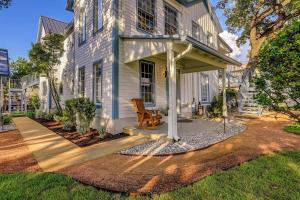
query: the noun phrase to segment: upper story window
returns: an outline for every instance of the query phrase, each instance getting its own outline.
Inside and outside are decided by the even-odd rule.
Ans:
[[[140,95],[142,99],[143,99],[146,106],[153,106],[155,103],[155,97],[154,93],[155,83],[155,64],[152,62],[145,61],[141,61],[140,64]]]
[[[87,31],[86,26],[86,15],[85,11],[81,11],[80,13],[79,20],[79,32],[78,39],[79,45],[83,44],[86,40],[86,34],[87,36],[86,31]]]
[[[94,75],[93,76],[93,89],[94,95],[93,93],[94,101],[98,107],[102,105],[102,62],[98,62],[94,64],[93,71]]]
[[[103,28],[103,1],[101,0],[94,0],[94,6],[93,10],[94,8],[93,15],[93,32],[95,33]]]
[[[79,67],[78,74],[78,94],[82,97],[86,96],[85,95],[85,67],[81,67],[80,69]]]
[[[174,8],[167,4],[166,3],[164,7],[165,17],[165,34],[168,35],[173,35],[178,34],[178,11]]]
[[[156,0],[137,0],[138,24],[138,29],[151,33],[153,33],[155,30],[155,21],[156,23],[155,8]]]
[[[197,40],[200,40],[200,25],[197,23],[193,21],[192,22],[192,37]]]
[[[209,32],[207,34],[207,45],[211,47],[214,47],[213,40],[213,34]]]

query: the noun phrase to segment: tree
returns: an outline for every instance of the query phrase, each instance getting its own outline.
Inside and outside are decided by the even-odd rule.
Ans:
[[[29,56],[30,60],[33,64],[35,66],[35,70],[36,72],[45,74],[48,79],[50,89],[52,97],[54,101],[59,114],[62,114],[62,108],[60,104],[60,101],[56,79],[57,66],[60,64],[60,58],[63,54],[64,50],[63,43],[64,38],[62,35],[58,34],[49,34],[42,38],[42,43],[37,43],[33,45],[31,51],[30,49]]]
[[[262,47],[258,55],[258,65],[259,73],[254,78],[254,82],[256,86],[258,93],[256,97],[258,101],[261,105],[269,107],[275,110],[286,114],[294,118],[300,122],[300,115],[291,111],[291,109],[300,108],[300,21],[295,21],[285,29],[279,32],[277,37],[273,39],[269,39]]]
[[[31,74],[33,70],[33,66],[32,63],[27,60],[23,58],[18,58],[17,60],[12,62],[10,65],[12,73],[12,76],[10,76],[14,79],[18,79],[23,77],[24,76]]]
[[[11,4],[11,0],[0,0],[0,10],[3,8],[8,8]]]
[[[243,75],[243,82],[241,86],[240,91],[245,87],[245,83],[247,79],[252,77],[257,65],[257,57],[259,50],[265,41],[269,38],[275,37],[280,30],[293,18],[299,17],[300,13],[300,0],[219,0],[217,6],[219,8],[224,10],[224,13],[227,18],[226,23],[230,32],[241,35],[238,39],[238,45],[245,44],[248,40],[250,43],[251,49],[249,53],[249,62],[246,70]]]

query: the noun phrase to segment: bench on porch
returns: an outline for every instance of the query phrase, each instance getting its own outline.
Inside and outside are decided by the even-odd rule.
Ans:
[[[147,110],[144,105],[144,101],[141,99],[134,99],[130,100],[132,101],[135,112],[137,113],[138,127],[143,127],[143,126],[145,122],[147,126],[153,128],[157,127],[161,122],[162,117],[159,110]]]

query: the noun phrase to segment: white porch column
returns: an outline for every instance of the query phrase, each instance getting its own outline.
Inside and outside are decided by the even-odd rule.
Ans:
[[[168,138],[171,139],[178,141],[179,139],[177,131],[177,97],[176,92],[177,94],[176,79],[176,62],[174,56],[174,52],[172,48],[169,48],[167,52],[167,65],[168,69],[169,89],[169,102],[168,121]]]
[[[223,100],[223,116],[226,117],[228,116],[227,109],[226,94],[226,68],[224,69],[222,69],[222,84]]]

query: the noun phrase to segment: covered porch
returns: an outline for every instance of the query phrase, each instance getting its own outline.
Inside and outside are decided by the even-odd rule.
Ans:
[[[168,116],[165,124],[155,130],[151,130],[153,133],[162,131],[170,139],[178,141],[182,136],[178,133],[181,128],[184,132],[185,127],[178,124],[178,117],[181,117],[181,108],[182,110],[180,94],[180,76],[183,74],[215,70],[218,70],[222,72],[223,88],[223,111],[224,117],[227,117],[226,95],[226,88],[225,84],[226,76],[226,69],[228,64],[240,65],[240,63],[222,54],[216,50],[190,37],[168,36],[131,36],[129,37],[123,36],[122,41],[124,60],[124,64],[129,64],[140,60],[157,59],[165,62],[166,68],[165,75],[168,83],[167,88]],[[202,129],[202,122],[193,122],[193,124],[197,130]],[[147,132],[149,130],[143,130]]]

